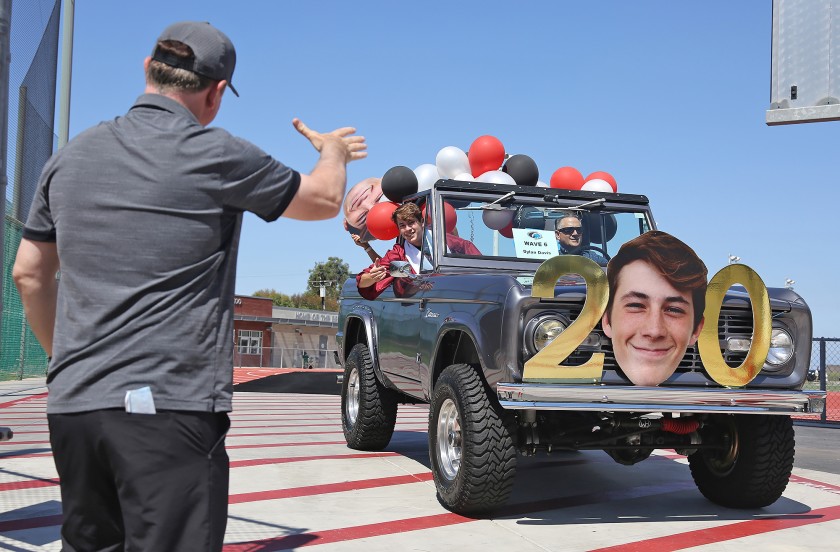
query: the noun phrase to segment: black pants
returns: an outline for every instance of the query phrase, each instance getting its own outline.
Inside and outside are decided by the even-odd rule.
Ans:
[[[102,410],[83,413],[48,415],[51,445],[60,480],[63,514],[62,535],[63,551],[103,551],[156,552],[217,551],[222,549],[227,518],[229,463],[223,440],[230,424],[227,414],[175,411],[159,411],[155,415],[129,414],[121,410]]]

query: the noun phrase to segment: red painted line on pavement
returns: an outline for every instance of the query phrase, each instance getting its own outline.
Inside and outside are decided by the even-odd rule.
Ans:
[[[239,445],[225,446],[226,450],[239,449],[267,448],[280,447],[309,446],[332,445],[346,445],[345,439],[340,441],[310,442],[293,442],[271,443],[245,444]]]
[[[338,405],[311,405],[302,405],[299,407],[277,408],[265,408],[261,407],[245,408],[235,408],[230,414],[265,414],[267,415],[278,412],[298,414],[303,413],[327,413],[334,414],[340,412]]]
[[[49,440],[33,441],[19,441],[13,438],[12,440],[0,442],[0,447],[6,446],[21,445],[43,445],[51,443]],[[15,436],[21,435],[17,432],[15,432]]]
[[[786,514],[734,523],[711,528],[687,532],[597,549],[589,552],[631,552],[641,550],[648,552],[668,552],[741,538],[776,531],[831,521],[840,519],[840,506],[834,506],[810,511],[805,514]]]
[[[255,433],[229,433],[227,437],[229,439],[235,437],[253,437],[276,436],[306,435],[343,434],[342,428],[338,428],[331,431],[312,431],[308,432],[304,431],[300,432],[293,431],[287,432],[277,432]]]
[[[252,459],[231,461],[229,466],[232,468],[246,467],[307,461],[320,460],[340,460],[345,459],[368,458],[386,457],[395,456],[401,456],[401,454],[394,452],[382,452],[380,453],[361,453],[341,455],[299,456],[301,457],[267,458]]]
[[[231,416],[231,420],[235,422],[257,422],[274,421],[281,422],[296,421],[307,422],[312,421],[312,417],[288,417],[281,415],[278,415],[267,418],[261,418],[245,419],[235,416]],[[335,413],[328,414],[330,415],[324,414],[319,415],[319,421],[333,419],[337,420],[333,423],[339,423],[342,415]]]
[[[409,475],[326,484],[284,489],[252,492],[233,495],[229,496],[229,504],[299,497],[367,489],[429,481],[433,479],[432,472]]]
[[[240,420],[232,420],[232,427],[231,431],[241,429],[264,428],[270,428],[277,427],[278,424],[264,425],[259,425],[241,426],[234,424]],[[337,423],[324,423],[322,424],[308,424],[297,426],[290,426],[293,427],[337,427]]]
[[[47,391],[42,393],[28,396],[17,399],[3,403],[0,403],[0,408],[6,408],[19,403],[35,399],[43,398],[47,396]]]
[[[59,479],[54,479],[46,480],[40,479],[34,480],[26,480],[10,482],[0,483],[0,492],[21,490],[38,488],[56,486],[59,484]]]
[[[440,527],[474,521],[454,513],[445,513],[436,515],[344,528],[292,535],[270,539],[224,545],[223,552],[268,552],[294,549],[299,547],[334,543],[405,532]]]
[[[440,527],[476,521],[476,519],[452,513],[439,514],[357,526],[291,535],[254,541],[231,544],[224,546],[224,552],[269,552],[294,549],[299,547],[334,543]],[[694,486],[687,483],[677,483],[643,487],[600,493],[592,493],[526,503],[513,504],[502,508],[494,517],[503,517],[526,514],[548,510],[574,507],[587,504],[595,504],[610,501],[679,491]]]
[[[840,486],[835,485],[795,475],[791,475],[790,482],[804,485],[821,490],[840,494]]]

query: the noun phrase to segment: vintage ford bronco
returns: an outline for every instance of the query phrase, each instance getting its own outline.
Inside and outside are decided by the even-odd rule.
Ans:
[[[398,261],[389,267],[395,283],[372,301],[361,298],[354,279],[347,280],[341,292],[337,355],[344,366],[342,386],[343,429],[349,448],[373,451],[387,446],[394,430],[398,403],[429,403],[429,457],[440,502],[457,513],[482,513],[504,504],[512,489],[518,456],[554,450],[602,449],[620,464],[630,465],[648,458],[654,449],[672,449],[687,456],[693,478],[701,493],[716,504],[739,508],[763,507],[779,499],[787,484],[793,466],[794,438],[791,416],[822,412],[825,394],[801,391],[810,365],[811,312],[801,297],[790,289],[769,289],[744,265],[729,265],[711,280],[706,297],[705,325],[696,346],[690,346],[672,376],[657,387],[634,386],[616,363],[611,340],[605,335],[600,322],[608,296],[603,267],[624,242],[656,228],[646,196],[440,180],[431,189],[404,199],[425,204],[426,230],[432,246],[417,275]],[[576,255],[559,255],[554,234],[555,222],[571,210],[580,216],[586,242]],[[450,252],[443,237],[443,229],[473,243],[482,254],[469,256]]]

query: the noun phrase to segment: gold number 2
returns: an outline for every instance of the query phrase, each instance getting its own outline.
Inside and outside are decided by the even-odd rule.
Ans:
[[[594,353],[588,361],[579,366],[557,366],[563,361],[582,343],[599,322],[608,302],[609,292],[606,275],[601,267],[593,261],[580,255],[555,256],[543,262],[535,273],[532,288],[532,296],[549,299],[555,298],[555,286],[560,277],[566,274],[578,274],[585,279],[586,287],[586,297],[583,309],[576,320],[555,339],[524,364],[523,379],[527,381],[560,382],[599,382],[602,375],[604,360],[604,353]]]

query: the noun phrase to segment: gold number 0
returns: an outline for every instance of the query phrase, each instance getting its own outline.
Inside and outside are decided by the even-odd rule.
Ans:
[[[769,350],[772,327],[771,313],[767,288],[756,272],[746,265],[732,264],[721,269],[709,282],[706,295],[706,306],[704,312],[704,326],[699,336],[698,347],[702,361],[709,375],[719,384],[729,387],[741,387],[753,380],[761,370]],[[736,283],[740,283],[746,288],[752,305],[753,327],[753,336],[749,351],[743,362],[736,368],[729,367],[722,356],[718,334],[718,320],[725,295],[729,288]]]
[[[582,382],[595,382],[600,381],[603,369],[604,353],[594,353],[587,362],[579,366],[557,366],[563,361],[580,345],[600,320],[606,308],[609,296],[608,282],[603,270],[596,262],[581,256],[569,255],[554,257],[543,262],[535,273],[532,288],[532,296],[549,299],[555,298],[555,286],[561,275],[578,274],[584,278],[586,285],[586,297],[583,309],[576,320],[554,340],[525,363],[523,377],[525,381]]]

